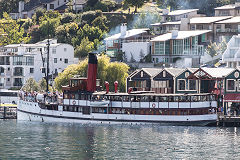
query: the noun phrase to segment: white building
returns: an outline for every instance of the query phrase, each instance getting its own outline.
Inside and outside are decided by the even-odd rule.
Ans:
[[[222,59],[223,62],[227,64],[227,67],[234,68],[235,68],[240,66],[240,35],[234,35],[230,40],[227,45],[227,48],[223,54]]]
[[[32,18],[33,15],[36,11],[38,9],[43,8],[41,9],[46,9],[47,11],[52,10],[58,10],[60,12],[65,12],[63,11],[67,8],[67,4],[69,0],[29,0],[26,4],[24,1],[20,1],[19,4],[18,11],[17,11],[14,13],[10,13],[10,15],[13,19],[24,18]]]
[[[204,52],[206,47],[206,43],[208,40],[208,34],[212,31],[210,30],[186,31],[176,31],[178,30],[156,37],[151,40],[152,51],[151,53],[152,57],[152,61],[156,64],[160,64],[171,65],[184,68],[185,67],[195,67],[199,66],[199,58],[204,55]]]
[[[198,17],[205,16],[205,15],[198,14],[198,9],[192,9],[180,10],[176,10],[171,12],[170,13],[168,9],[164,9],[162,13],[162,18],[160,22],[159,23],[151,24],[152,27],[155,34],[164,34],[173,30],[185,31],[188,30],[188,25],[190,21],[190,19],[194,17]]]
[[[140,60],[140,55],[145,56],[150,53],[150,42],[149,42],[152,36],[148,28],[137,29],[127,30],[127,28],[126,24],[122,24],[120,28],[120,33],[116,34],[113,35],[104,39],[106,43],[106,54],[112,58],[117,57],[117,56],[121,51],[124,52],[128,62],[129,62],[133,57],[135,61],[139,62]]]
[[[28,78],[33,78],[37,81],[41,80],[45,75],[46,68],[47,50],[47,40],[33,44],[11,44],[3,47],[2,51],[0,54],[0,87],[2,88],[21,87],[25,83]],[[63,71],[67,66],[77,61],[74,58],[74,49],[72,45],[66,44],[57,43],[57,40],[50,40],[49,59],[49,74],[51,75],[56,74]]]
[[[84,7],[86,6],[87,0],[74,0],[72,1],[73,3],[73,9],[76,13],[77,12],[83,11]]]

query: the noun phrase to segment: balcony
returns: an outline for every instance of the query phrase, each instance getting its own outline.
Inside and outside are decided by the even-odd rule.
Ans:
[[[216,32],[219,33],[236,33],[240,32],[240,30],[238,29],[233,29],[227,28],[225,29],[217,29]]]
[[[13,86],[16,87],[20,87],[24,84],[15,82],[14,84],[13,82]]]
[[[13,76],[23,76],[23,72],[17,72],[17,71],[13,73]]]

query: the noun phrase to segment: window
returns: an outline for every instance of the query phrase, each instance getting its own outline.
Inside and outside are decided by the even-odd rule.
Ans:
[[[107,47],[113,47],[113,41],[111,40],[109,41],[107,41]]]
[[[68,51],[67,50],[67,48],[64,48],[64,52]]]
[[[54,63],[57,63],[57,58],[54,58]]]
[[[234,91],[235,89],[235,80],[227,80],[227,90],[230,91]]]
[[[62,61],[62,58],[60,58],[60,61]]]
[[[64,63],[68,64],[66,63],[68,63],[68,59],[64,59]]]
[[[42,73],[45,73],[46,71],[46,69],[44,68],[42,68]]]
[[[55,73],[58,73],[57,69],[55,69]]]
[[[54,4],[50,4],[50,9],[54,9]]]
[[[163,71],[163,77],[166,77],[166,71]]]
[[[8,71],[10,71],[10,68],[8,66]]]
[[[183,40],[173,40],[173,54],[176,55],[182,55],[183,53]]]
[[[196,80],[189,80],[189,90],[196,90]]]
[[[238,91],[240,91],[240,79],[236,82],[238,82],[237,85]]]
[[[7,78],[8,83],[10,80],[10,78]]]
[[[202,42],[206,42],[206,34],[202,34],[201,38]]]
[[[191,30],[195,30],[195,25],[191,25]]]
[[[185,80],[178,80],[178,90],[185,90],[186,86],[185,84]]]
[[[52,50],[52,54],[56,54],[56,48],[53,48]]]
[[[163,44],[166,42],[155,42],[154,53],[154,54],[158,54],[163,55],[166,53],[164,53],[165,49],[165,45]]]
[[[30,73],[34,73],[34,68],[30,68]]]

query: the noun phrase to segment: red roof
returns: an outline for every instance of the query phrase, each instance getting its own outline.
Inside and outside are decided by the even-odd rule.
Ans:
[[[226,94],[224,97],[224,101],[227,102],[240,102],[240,93],[229,93],[231,94]]]

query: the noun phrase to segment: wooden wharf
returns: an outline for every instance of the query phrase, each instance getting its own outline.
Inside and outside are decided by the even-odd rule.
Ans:
[[[218,115],[218,117],[217,126],[228,127],[240,127],[240,115]]]
[[[6,104],[7,105],[1,104],[0,107],[0,119],[16,119],[17,117],[17,107],[16,105]]]

